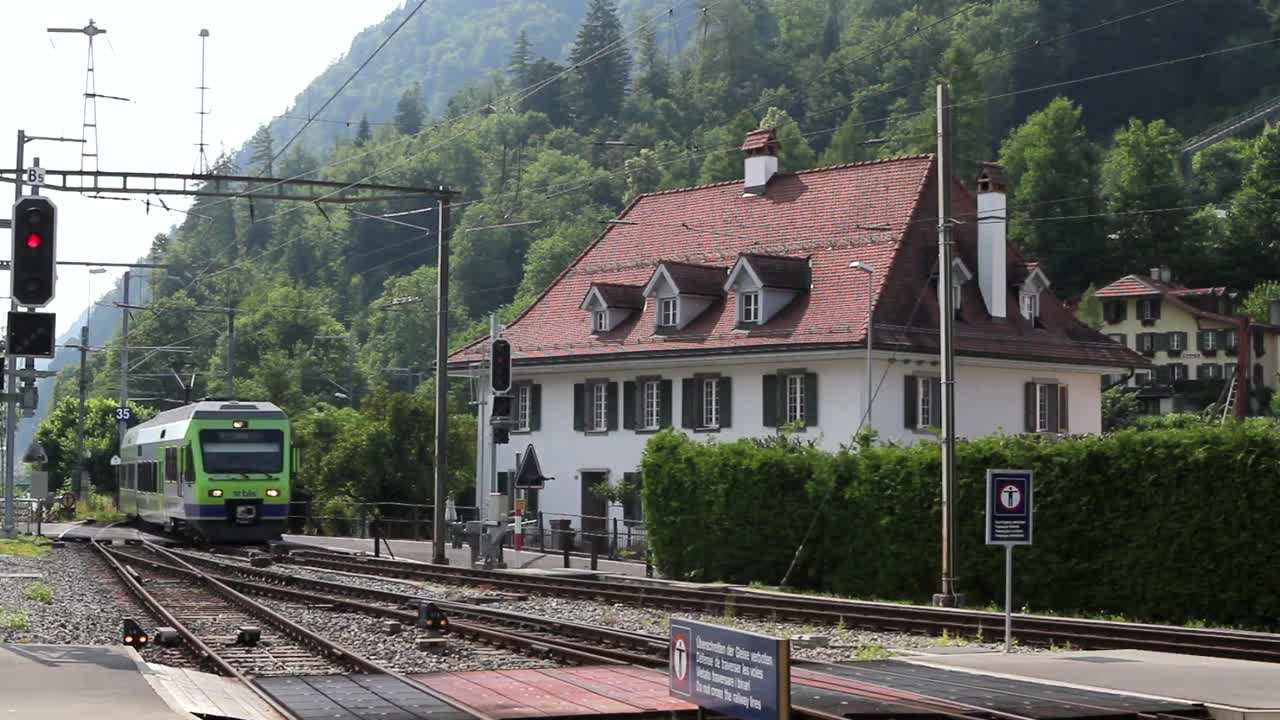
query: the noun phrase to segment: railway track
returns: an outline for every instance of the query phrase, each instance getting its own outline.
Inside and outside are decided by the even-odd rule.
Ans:
[[[573,579],[479,570],[337,554],[311,550],[294,551],[281,559],[285,562],[364,575],[457,584],[480,585],[515,592],[531,593],[716,614],[728,613],[785,621],[817,623],[883,631],[946,633],[970,637],[997,636],[1003,632],[1004,615],[998,612],[797,596],[732,588],[690,588],[649,583]],[[1083,649],[1136,649],[1280,663],[1280,634],[1198,628],[1015,614],[1014,635],[1023,643],[1042,646],[1065,645]]]

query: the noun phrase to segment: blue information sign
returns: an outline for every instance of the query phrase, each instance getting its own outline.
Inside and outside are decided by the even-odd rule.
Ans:
[[[1013,545],[1028,545],[1032,543],[1032,470],[987,470],[987,523],[986,544]]]
[[[670,694],[706,709],[741,720],[788,720],[790,707],[790,668],[789,641],[674,617],[670,621]]]

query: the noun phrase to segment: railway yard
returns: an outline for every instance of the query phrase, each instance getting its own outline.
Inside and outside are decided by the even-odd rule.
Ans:
[[[123,618],[132,618],[150,635],[146,644],[134,642],[139,661],[165,673],[185,673],[197,686],[221,675],[247,694],[240,706],[260,705],[224,717],[427,717],[517,717],[598,714],[646,716],[695,715],[694,708],[666,697],[670,620],[673,616],[791,640],[793,715],[825,718],[885,715],[909,709],[927,714],[1029,720],[1036,712],[997,713],[992,702],[1018,684],[1017,696],[1083,712],[1103,701],[1093,697],[1065,699],[1051,687],[981,676],[985,701],[967,708],[955,691],[972,692],[976,676],[929,664],[961,657],[999,657],[1002,616],[992,612],[850,601],[723,586],[699,586],[604,574],[488,571],[339,552],[308,546],[225,548],[166,547],[156,542],[59,542],[41,557],[0,556],[0,605],[4,610],[0,641],[12,648],[26,644],[78,646],[125,645]],[[1262,633],[1018,615],[1012,658],[1068,658],[1076,651],[1120,650],[1208,657],[1271,671],[1280,660],[1280,636]],[[1107,716],[1134,712],[1196,716],[1195,702],[1157,708],[1119,703],[1117,696],[1106,698]],[[1183,699],[1173,686],[1159,698]],[[563,688],[575,688],[581,697],[568,698]]]

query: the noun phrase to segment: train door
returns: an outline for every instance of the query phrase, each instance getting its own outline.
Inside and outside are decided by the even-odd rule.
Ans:
[[[179,476],[178,447],[168,447],[164,449],[163,462],[164,492],[166,517],[172,518],[175,511],[182,503]]]

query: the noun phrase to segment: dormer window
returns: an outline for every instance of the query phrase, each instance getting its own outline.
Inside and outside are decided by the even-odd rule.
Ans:
[[[1024,292],[1020,293],[1020,304],[1021,312],[1024,318],[1030,320],[1036,319],[1039,315],[1039,293]]]
[[[760,291],[748,291],[739,294],[739,313],[738,322],[746,324],[758,324],[760,321]]]
[[[603,332],[607,332],[609,328],[608,323],[608,314],[607,310],[599,310],[593,312],[593,330],[598,333]]]
[[[611,332],[634,314],[640,312],[644,306],[644,297],[639,286],[626,285],[610,283],[593,283],[580,305],[581,309],[588,312],[590,330],[594,334],[603,334]]]
[[[661,298],[659,302],[659,317],[658,324],[663,327],[677,327],[679,318],[678,309],[678,299],[673,297],[671,298]]]
[[[1043,327],[1039,322],[1041,308],[1040,303],[1041,293],[1049,287],[1049,281],[1037,263],[1026,263],[1022,267],[1026,274],[1025,278],[1019,285],[1019,306],[1020,312],[1024,319],[1032,321],[1038,327]]]

